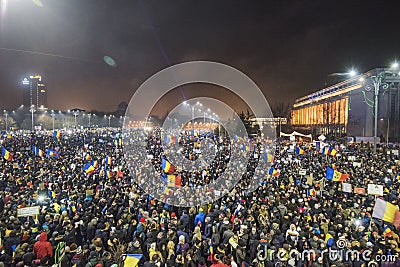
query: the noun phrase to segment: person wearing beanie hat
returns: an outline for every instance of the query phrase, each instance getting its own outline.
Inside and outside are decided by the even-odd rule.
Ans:
[[[134,237],[136,237],[140,238],[144,241],[146,236],[145,235],[145,231],[147,223],[146,224],[146,219],[143,217],[141,217],[138,224],[136,229],[134,233]]]

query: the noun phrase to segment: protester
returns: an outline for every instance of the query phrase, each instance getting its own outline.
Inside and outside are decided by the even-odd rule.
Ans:
[[[65,243],[66,255],[62,261],[62,266],[108,266],[121,263],[124,254],[137,255],[139,266],[302,266],[366,266],[369,260],[348,258],[331,259],[328,250],[342,250],[356,256],[368,251],[372,262],[378,256],[400,256],[398,226],[396,222],[385,222],[372,216],[377,198],[398,206],[400,181],[397,177],[399,167],[398,147],[379,146],[378,155],[372,155],[369,144],[347,144],[336,142],[327,143],[326,148],[336,149],[336,155],[321,153],[321,149],[310,143],[296,143],[305,153],[297,153],[291,142],[276,145],[273,168],[276,172],[265,170],[265,176],[258,189],[251,192],[247,190],[257,163],[256,158],[250,158],[246,174],[227,194],[207,205],[200,206],[174,207],[156,199],[136,183],[145,177],[143,166],[128,166],[132,159],[123,157],[118,131],[110,129],[64,131],[62,137],[56,138],[50,132],[38,131],[35,135],[22,131],[13,132],[10,138],[2,138],[2,147],[14,154],[11,160],[0,159],[0,220],[1,248],[0,262],[7,266],[49,266],[55,262],[58,244]],[[218,174],[226,168],[227,145],[232,144],[241,147],[241,142],[226,139],[216,140],[219,151],[212,168],[192,175],[182,171],[182,186],[204,185],[218,180]],[[343,184],[326,178],[328,167],[348,175],[345,182],[352,185],[352,191],[343,192]],[[198,151],[193,151],[192,142],[182,141],[180,145],[185,146],[183,156],[193,160],[202,158]],[[35,216],[18,216],[19,208],[39,206],[39,214]],[[367,191],[368,184],[383,185],[383,196],[370,195]],[[153,147],[153,159],[160,155],[159,139],[154,135],[148,141]],[[44,151],[49,147],[58,155],[35,155],[32,145]],[[263,151],[256,147],[248,153],[259,154],[258,160],[263,160]],[[161,170],[161,158],[150,163]],[[384,266],[399,266],[400,263],[386,262]],[[87,163],[93,167],[93,171],[85,171]],[[302,255],[312,249],[315,253]]]

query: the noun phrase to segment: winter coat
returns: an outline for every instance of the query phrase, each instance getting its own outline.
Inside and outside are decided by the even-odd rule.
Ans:
[[[41,259],[47,256],[53,257],[53,249],[50,243],[50,242],[47,241],[47,234],[46,232],[42,232],[40,235],[39,240],[34,245],[34,251],[37,258],[37,259]]]

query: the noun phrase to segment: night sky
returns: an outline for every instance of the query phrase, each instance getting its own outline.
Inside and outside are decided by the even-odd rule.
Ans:
[[[10,109],[22,105],[22,92],[21,81],[26,76],[37,73],[43,76],[49,91],[48,101],[50,109],[67,109],[76,107],[91,110],[113,111],[122,100],[128,102],[137,87],[157,71],[174,64],[192,60],[209,60],[228,64],[244,72],[257,83],[272,106],[276,103],[292,101],[297,98],[339,80],[328,75],[335,72],[346,72],[351,66],[363,71],[379,66],[387,66],[394,60],[400,57],[400,25],[397,1],[287,1],[283,0],[267,1],[245,1],[139,0],[41,0],[43,8],[29,0],[1,0],[0,34],[0,107]],[[119,66],[112,68],[102,60],[104,56],[111,56]],[[222,99],[223,93],[203,87],[208,93]],[[187,98],[194,96],[189,87],[182,89]],[[180,93],[171,93],[175,101],[179,102],[183,99]],[[29,51],[57,56],[19,52],[15,50]]]

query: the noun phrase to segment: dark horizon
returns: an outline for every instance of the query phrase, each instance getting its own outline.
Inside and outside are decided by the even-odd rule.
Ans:
[[[44,7],[38,7],[31,1],[12,1],[2,0],[0,27],[0,106],[7,109],[16,108],[22,104],[22,88],[19,84],[26,75],[41,74],[47,84],[49,109],[65,110],[75,108],[112,112],[121,101],[128,102],[134,92],[145,80],[158,71],[174,64],[192,60],[209,60],[228,64],[242,71],[257,83],[272,106],[277,102],[292,102],[297,98],[322,88],[339,80],[328,75],[335,72],[346,72],[351,66],[363,72],[376,67],[384,67],[399,57],[400,38],[397,32],[396,1],[368,4],[362,1],[337,1],[333,3],[304,1],[255,1],[250,4],[243,1],[176,1],[172,2],[150,1],[63,1],[42,1]],[[104,55],[115,59],[116,67],[108,66],[103,59]],[[179,94],[174,94],[176,103],[181,101]],[[186,98],[194,94],[188,88]]]

